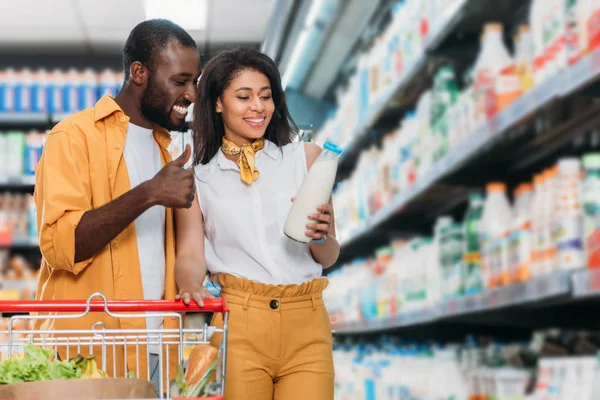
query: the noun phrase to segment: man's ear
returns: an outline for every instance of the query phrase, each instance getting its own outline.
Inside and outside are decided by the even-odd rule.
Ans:
[[[149,72],[148,68],[141,63],[137,61],[131,64],[130,69],[130,73],[131,79],[134,83],[134,84],[138,86],[142,86],[146,84],[148,80]]]

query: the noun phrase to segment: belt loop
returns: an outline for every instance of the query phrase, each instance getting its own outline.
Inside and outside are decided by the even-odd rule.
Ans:
[[[316,298],[315,294],[311,294],[311,298],[313,311],[315,311],[317,308]]]
[[[247,294],[246,294],[243,305],[243,310],[247,310],[248,308],[249,300],[251,296],[251,294],[249,293]]]

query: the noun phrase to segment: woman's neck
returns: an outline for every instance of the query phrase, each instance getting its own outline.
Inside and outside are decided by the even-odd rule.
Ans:
[[[253,143],[254,142],[259,139],[248,139],[238,136],[229,135],[225,134],[225,139],[226,139],[235,145],[235,146],[240,147],[244,145]]]

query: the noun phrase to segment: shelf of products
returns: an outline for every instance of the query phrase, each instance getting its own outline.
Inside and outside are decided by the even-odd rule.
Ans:
[[[600,349],[599,332],[590,332],[553,329],[536,331],[527,340],[507,341],[502,338],[471,335],[467,339],[459,342],[426,344],[387,337],[368,343],[349,340],[334,345],[334,361],[336,369],[336,394],[343,399],[477,399],[481,398],[527,400],[552,398],[555,393],[567,394],[568,399],[587,400],[596,399],[599,388],[600,368],[598,353]]]
[[[6,249],[0,248],[0,299],[5,300],[26,300],[33,299],[37,285],[37,271],[39,267],[40,258],[40,254],[32,254],[29,252],[22,252],[17,249]]]
[[[342,243],[342,255],[363,246],[382,225],[401,232],[403,226],[393,226],[389,221],[395,216],[414,213],[410,207],[432,193],[459,169],[477,168],[472,162],[481,156],[483,150],[493,147],[503,139],[515,136],[515,131],[526,126],[530,129],[540,124],[539,116],[557,111],[550,107],[563,99],[576,98],[584,88],[597,81],[600,74],[600,49],[586,23],[594,18],[597,5],[584,1],[569,1],[564,4],[546,7],[537,0],[526,10],[530,13],[523,24],[512,27],[480,22],[482,37],[479,55],[461,80],[452,64],[443,65],[435,72],[432,87],[422,89],[414,104],[414,111],[406,113],[399,126],[384,137],[381,147],[359,149],[360,155],[353,175],[338,185],[335,195],[338,233]],[[383,109],[395,106],[390,92],[398,90],[397,81],[407,84],[416,78],[407,75],[406,79],[400,79],[410,68],[402,68],[402,74],[389,68],[400,58],[402,67],[410,66],[410,60],[418,60],[427,53],[428,32],[417,39],[409,34],[416,23],[400,26],[399,21],[407,20],[424,21],[447,34],[465,14],[472,13],[473,2],[450,1],[437,5],[446,17],[432,16],[427,2],[420,3],[407,1],[395,9],[389,26],[376,41],[340,99],[337,113],[318,134],[316,138],[341,143],[352,154],[352,143],[358,143]],[[565,7],[556,26],[565,31],[542,34],[539,22],[556,14],[556,7]],[[512,41],[514,52],[510,53],[505,39],[509,30],[518,32]],[[548,147],[543,140],[534,136],[530,141],[545,152]],[[553,39],[562,35],[569,39],[558,48],[552,47]],[[575,122],[563,122],[561,129],[571,131]],[[393,40],[404,35],[411,39],[400,45]],[[577,110],[586,109],[580,104],[569,107]],[[547,133],[555,127],[545,127]],[[443,199],[441,190],[436,195]]]
[[[499,182],[488,183],[486,195],[473,191],[462,222],[455,222],[451,216],[438,216],[432,237],[416,237],[410,240],[397,240],[377,250],[375,258],[359,259],[330,274],[331,288],[325,297],[337,330],[343,333],[395,328],[437,321],[465,314],[490,311],[496,308],[538,303],[557,297],[572,297],[571,273],[600,267],[600,262],[595,244],[600,229],[597,225],[598,185],[600,174],[600,154],[590,152],[581,158],[573,157],[562,158],[554,165],[535,174],[533,182],[523,182],[515,190],[513,204],[508,199],[505,183]],[[597,275],[577,273],[577,279],[584,281]]]
[[[116,95],[120,89],[123,81],[123,74],[109,69],[99,72],[89,68],[82,70],[71,68],[67,70],[56,69],[50,72],[44,69],[40,69],[33,71],[29,68],[16,69],[8,68],[0,71],[0,124],[6,118],[7,122],[49,122],[51,115],[63,114],[67,115],[93,106],[100,97],[105,94]]]
[[[484,148],[494,141],[497,136],[504,134],[511,128],[518,124],[525,118],[539,110],[555,98],[572,94],[583,85],[600,77],[600,48],[585,57],[568,69],[550,78],[517,99],[462,140],[444,156],[432,164],[419,178],[408,184],[384,206],[352,228],[347,228],[342,241],[342,246],[349,245],[360,239],[421,195],[446,176],[478,154]]]
[[[571,273],[567,271],[561,271],[532,279],[527,282],[496,288],[476,294],[444,300],[421,308],[398,313],[394,315],[374,309],[381,306],[392,308],[391,300],[385,304],[380,298],[377,305],[361,303],[355,315],[360,315],[358,320],[336,323],[336,319],[343,321],[345,317],[336,314],[337,309],[332,310],[333,327],[335,333],[343,335],[372,333],[401,328],[413,327],[417,325],[430,324],[468,314],[484,313],[497,309],[537,303],[559,298],[567,299],[583,297],[580,287],[588,287],[593,282],[589,280],[590,275],[583,273]],[[398,304],[398,309],[402,310],[402,305]],[[600,284],[597,290],[600,294]],[[395,299],[401,303],[402,299]],[[365,319],[365,315],[372,316]],[[386,315],[381,317],[377,315]]]
[[[9,131],[0,132],[0,185],[5,186],[32,186],[35,182],[35,170],[41,156],[47,135],[43,132],[34,130],[28,131],[13,130]]]
[[[389,75],[380,82],[379,91],[371,95],[362,106],[367,108],[360,111],[360,115],[354,126],[350,128],[349,139],[338,141],[345,150],[345,154],[351,153],[358,144],[362,136],[366,134],[398,92],[402,90],[406,84],[410,83],[415,76],[423,72],[427,66],[427,55],[428,47],[437,45],[444,35],[446,35],[459,20],[460,15],[468,0],[434,0],[430,4],[426,1],[422,2],[423,7],[415,6],[408,12],[404,13],[404,7],[395,8],[393,25],[406,32],[394,33],[390,30],[385,39],[389,48],[401,49],[402,45],[400,37],[404,34],[414,42],[406,46],[407,52],[396,59],[393,67],[389,65],[386,71]],[[338,131],[342,122],[337,120],[331,120],[324,130]],[[416,19],[417,23],[406,24],[406,28],[402,27],[404,21],[415,15],[420,15]],[[423,34],[423,27],[431,23],[434,28],[430,31]],[[347,96],[342,100],[350,103],[356,100]],[[344,124],[346,130],[350,126],[350,122],[346,120]],[[319,136],[325,136],[329,132],[319,133]],[[368,56],[375,57],[376,50]],[[434,11],[443,10],[438,14]],[[371,62],[377,64],[376,59]],[[434,21],[428,21],[430,17]]]
[[[422,86],[414,101],[414,110],[395,102],[402,87],[380,84],[386,81],[386,63],[406,51],[388,47],[387,52],[380,47],[390,35],[384,31],[351,83],[347,91],[356,95],[353,102],[343,97],[337,112],[316,138],[340,143],[352,153],[359,146],[355,171],[339,183],[334,195],[338,233],[342,246],[341,262],[327,273],[331,283],[325,297],[336,336],[373,337],[387,331],[401,331],[403,338],[416,332],[427,337],[455,328],[458,336],[471,327],[482,330],[512,324],[530,332],[535,327],[548,326],[550,312],[574,326],[590,325],[568,314],[592,308],[600,301],[600,259],[596,245],[600,230],[596,216],[600,199],[600,155],[598,151],[597,84],[600,79],[600,41],[590,29],[600,12],[600,4],[584,0],[558,2],[535,0],[526,3],[527,18],[510,25],[472,19],[471,24],[480,23],[481,45],[475,61],[462,77],[457,63],[435,64],[431,87]],[[368,131],[372,125],[385,126],[378,111],[404,106],[400,123],[370,148],[361,137],[382,133]],[[543,31],[542,21],[553,20],[558,31]],[[449,10],[455,14],[472,5],[469,0]],[[402,6],[407,16],[417,5],[408,0]],[[406,88],[418,77],[412,76],[401,84]],[[393,16],[389,29],[399,33]]]
[[[38,236],[36,222],[36,207],[33,199],[33,195],[29,193],[0,193],[0,246],[7,247],[17,247],[23,249],[34,249],[38,248]]]

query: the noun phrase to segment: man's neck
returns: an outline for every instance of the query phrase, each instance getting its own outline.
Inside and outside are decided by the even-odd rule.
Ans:
[[[143,128],[152,129],[153,125],[152,123],[142,116],[139,105],[139,101],[136,95],[130,88],[126,86],[119,92],[115,98],[115,101],[127,116],[128,116],[131,123]]]

